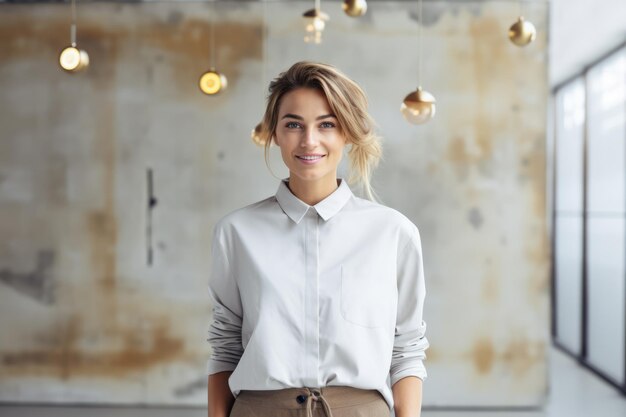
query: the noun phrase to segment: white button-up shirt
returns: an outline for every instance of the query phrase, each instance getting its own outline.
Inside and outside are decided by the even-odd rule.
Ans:
[[[275,195],[231,212],[220,219],[214,227],[209,286],[213,316],[207,339],[212,349],[207,365],[208,375],[223,371],[234,371],[228,381],[235,398],[241,390],[263,390],[340,385],[379,390],[392,410],[394,405],[391,385],[403,377],[414,375],[423,380],[428,376],[423,363],[429,343],[425,336],[426,324],[423,318],[425,291],[421,244],[418,228],[405,216],[395,209],[355,196],[343,178],[338,179],[339,187],[331,194],[313,207],[300,200],[289,190],[287,178],[281,180]]]

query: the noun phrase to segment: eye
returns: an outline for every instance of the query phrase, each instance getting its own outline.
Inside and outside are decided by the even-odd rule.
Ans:
[[[287,122],[285,126],[288,128],[298,128],[300,126],[299,123],[291,121],[292,122]]]
[[[331,122],[325,121],[326,122],[322,122],[320,126],[326,128],[334,128],[335,126],[335,124]]]

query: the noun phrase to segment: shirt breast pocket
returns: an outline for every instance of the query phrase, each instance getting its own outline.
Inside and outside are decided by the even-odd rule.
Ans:
[[[380,328],[386,326],[389,322],[389,314],[393,304],[390,298],[390,277],[384,275],[382,268],[372,267],[368,265],[352,265],[342,264],[341,269],[341,282],[340,309],[342,317],[348,322],[365,328]]]

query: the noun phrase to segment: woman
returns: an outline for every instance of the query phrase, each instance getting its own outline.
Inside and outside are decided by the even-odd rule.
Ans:
[[[388,417],[393,409],[396,417],[420,416],[422,384],[427,375],[423,362],[429,344],[425,336],[426,324],[422,319],[425,291],[420,237],[417,227],[399,211],[354,195],[344,178],[337,178],[337,167],[348,144],[352,178],[359,179],[370,199],[374,196],[369,182],[371,166],[376,166],[381,154],[380,140],[373,132],[373,122],[367,111],[367,98],[359,86],[331,65],[299,61],[270,83],[270,93],[262,125],[266,155],[272,140],[280,149],[283,160],[289,170],[289,177],[280,180],[276,194],[227,214],[218,221],[214,229],[209,290],[214,312],[208,338],[213,350],[207,364],[209,417],[361,416],[366,417]]]

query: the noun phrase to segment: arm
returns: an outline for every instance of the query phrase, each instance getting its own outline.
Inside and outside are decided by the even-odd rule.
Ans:
[[[226,371],[213,374],[208,376],[208,417],[228,417],[234,403],[235,399],[230,390],[228,383],[228,379],[232,373],[232,371]]]
[[[207,341],[211,344],[212,352],[207,363],[208,383],[208,417],[228,417],[235,400],[228,383],[228,379],[238,364],[243,352],[241,330],[243,313],[239,291],[227,254],[228,252],[224,234],[218,223],[215,228],[212,246],[211,268],[208,288],[212,305],[213,319],[209,327]]]
[[[422,379],[415,376],[409,376],[401,379],[395,384],[392,387],[394,402],[394,411],[396,417],[420,417],[422,401]]]
[[[394,409],[396,417],[419,417],[421,413],[422,393],[422,384],[427,375],[423,362],[426,357],[425,351],[429,348],[429,342],[425,336],[426,328],[426,323],[423,319],[423,311],[426,292],[422,257],[421,242],[418,229],[414,225],[410,238],[398,252],[397,284],[398,288],[398,306],[393,353],[390,371],[390,381],[394,399]]]

